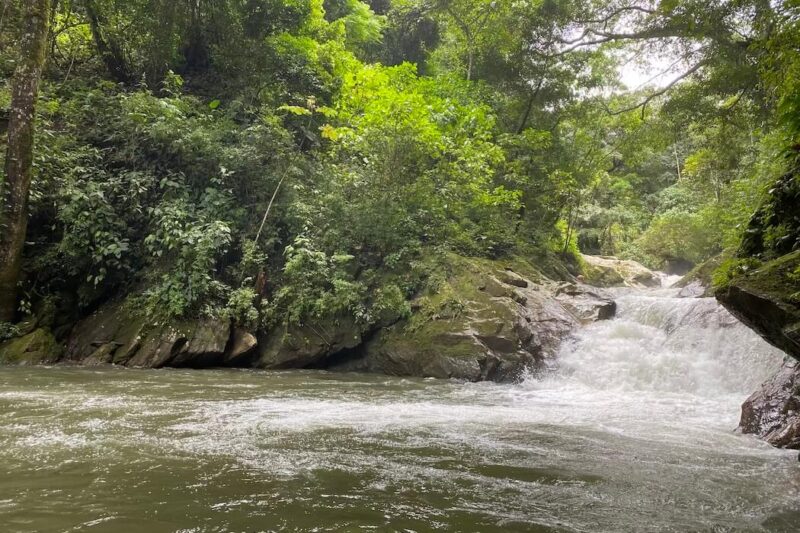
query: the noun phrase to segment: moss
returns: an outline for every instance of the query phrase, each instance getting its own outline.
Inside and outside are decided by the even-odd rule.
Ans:
[[[583,268],[583,274],[587,283],[591,285],[602,287],[610,287],[623,285],[625,280],[619,272],[615,270],[595,266],[584,263]]]
[[[22,364],[20,365],[53,363],[58,360],[62,352],[61,346],[56,341],[52,334],[47,329],[39,328],[24,336],[12,339],[0,344],[0,363],[5,364]]]
[[[674,286],[677,287],[684,287],[695,281],[699,281],[704,287],[711,287],[713,278],[715,272],[720,266],[722,262],[729,258],[730,253],[723,252],[723,253],[713,257],[695,266],[678,281]]]
[[[738,285],[754,292],[770,296],[800,307],[800,250],[780,257],[751,269],[740,275],[732,277],[731,281],[735,281]]]

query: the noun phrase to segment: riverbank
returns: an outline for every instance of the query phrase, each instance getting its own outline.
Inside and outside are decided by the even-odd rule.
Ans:
[[[542,531],[713,530],[791,531],[799,520],[800,480],[795,454],[773,448],[751,436],[734,433],[740,402],[780,365],[781,355],[709,299],[676,298],[676,290],[620,291],[616,294],[617,317],[585,327],[558,351],[559,366],[545,378],[528,378],[517,384],[480,383],[308,370],[281,371],[96,368],[4,368],[0,378],[0,487],[7,496],[0,507],[0,522],[11,529],[36,530],[86,528],[124,533],[149,529],[249,530],[267,523],[274,528],[329,531],[367,527],[420,530]]]

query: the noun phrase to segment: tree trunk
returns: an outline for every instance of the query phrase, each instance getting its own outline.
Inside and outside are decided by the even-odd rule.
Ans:
[[[27,228],[29,193],[32,173],[35,107],[38,95],[38,89],[47,48],[50,6],[50,0],[26,0],[23,22],[24,27],[20,42],[20,55],[13,79],[5,167],[5,181],[0,183],[0,322],[13,320],[15,315],[18,283],[21,269],[21,259]]]
[[[126,84],[132,82],[132,75],[122,47],[116,39],[104,32],[103,27],[104,22],[94,0],[85,0],[85,6],[90,28],[95,45],[99,54],[109,73],[117,82]]]

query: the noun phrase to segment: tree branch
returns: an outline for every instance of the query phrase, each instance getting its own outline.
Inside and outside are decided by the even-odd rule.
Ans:
[[[613,111],[604,105],[608,114],[614,116],[619,115],[641,108],[642,110],[642,118],[644,118],[647,105],[656,98],[665,94],[677,84],[698,71],[706,64],[706,61],[700,61],[668,84],[664,87],[652,93],[639,103],[619,110]]]

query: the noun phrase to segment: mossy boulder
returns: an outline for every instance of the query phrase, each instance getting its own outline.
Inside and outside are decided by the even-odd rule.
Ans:
[[[139,312],[127,300],[108,303],[77,324],[68,338],[65,359],[91,365],[109,363],[135,367],[201,367],[224,366],[227,346],[231,337],[231,327],[229,321],[221,319],[202,318],[163,322],[155,321]]]
[[[584,280],[590,285],[601,287],[615,287],[619,286],[642,287],[658,287],[661,283],[660,279],[650,270],[636,261],[624,260],[608,256],[598,256],[582,255]]]
[[[362,330],[351,317],[338,317],[321,320],[310,320],[301,325],[285,325],[274,328],[260,339],[258,356],[254,363],[255,367],[267,369],[301,368],[322,365],[327,357],[358,346],[362,343]]]
[[[546,367],[562,341],[582,320],[558,301],[554,292],[556,285],[544,279],[534,266],[520,259],[497,261],[449,256],[447,262],[428,288],[411,303],[414,311],[410,319],[379,331],[360,349],[347,354],[346,360],[333,367],[342,370],[361,370],[397,375],[473,380],[513,381],[523,375],[526,370]]]
[[[681,289],[678,297],[709,297],[714,295],[714,290],[712,280],[714,272],[718,269],[721,263],[727,259],[726,254],[720,254],[695,266],[678,281],[673,286]]]
[[[731,313],[762,336],[765,340],[794,357],[800,360],[800,250],[763,264],[755,268],[751,268],[728,279],[716,289],[716,297]]]
[[[57,362],[62,352],[62,346],[58,344],[50,331],[44,328],[38,328],[23,336],[11,339],[0,344],[0,364],[34,365],[39,364],[49,364]]]

